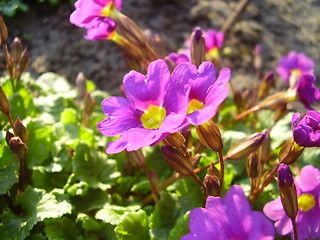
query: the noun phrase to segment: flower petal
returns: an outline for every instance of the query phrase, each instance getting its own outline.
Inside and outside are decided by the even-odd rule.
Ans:
[[[301,172],[299,177],[296,177],[296,182],[297,182],[299,187],[302,191],[303,192],[312,192],[318,189],[320,190],[320,170],[311,165],[307,165],[301,169]]]

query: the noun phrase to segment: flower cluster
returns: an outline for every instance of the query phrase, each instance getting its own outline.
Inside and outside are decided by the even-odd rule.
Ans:
[[[274,233],[274,229],[271,222],[264,216],[262,212],[252,211],[249,203],[245,196],[241,187],[237,185],[233,185],[228,191],[224,198],[208,196],[205,208],[196,208],[191,211],[189,225],[190,233],[182,237],[181,240],[193,240],[216,239],[226,240],[229,239],[251,240],[260,239],[273,239]]]
[[[297,229],[299,237],[297,238],[302,240],[307,239],[320,239],[320,216],[320,171],[316,168],[311,165],[308,165],[301,169],[300,176],[295,178],[294,181],[297,190],[298,200],[298,212],[296,217]],[[293,229],[291,222],[289,218],[286,214],[280,199],[280,196],[279,198],[266,204],[263,211],[271,220],[275,221],[275,225],[276,229],[279,234],[284,235],[291,233]]]
[[[227,97],[228,89],[226,84],[230,78],[231,72],[229,68],[222,69],[217,79],[214,65],[209,62],[205,62],[200,65],[198,69],[192,64],[187,62],[179,64],[171,75],[167,64],[162,60],[156,60],[149,65],[147,75],[145,76],[135,71],[129,72],[124,78],[123,83],[124,93],[127,98],[121,97],[112,97],[105,99],[102,103],[102,108],[107,118],[97,124],[99,131],[106,136],[114,136],[123,135],[120,138],[110,143],[107,148],[107,153],[117,153],[125,149],[128,151],[133,151],[149,145],[154,145],[161,141],[170,134],[178,131],[190,124],[197,125],[201,124],[207,121],[215,115],[219,104]]]

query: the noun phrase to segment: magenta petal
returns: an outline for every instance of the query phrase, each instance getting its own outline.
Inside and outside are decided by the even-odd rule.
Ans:
[[[113,154],[118,153],[126,149],[128,151],[135,151],[141,148],[148,146],[159,139],[162,135],[159,131],[141,128],[134,128],[136,129],[132,129],[127,132],[123,134],[123,136],[118,139],[114,141],[109,143],[107,147],[107,153],[109,154]]]
[[[187,115],[187,118],[190,124],[195,125],[199,125],[204,123],[212,118],[216,113],[216,108],[214,108],[210,106],[206,107],[204,107],[204,108]]]
[[[104,39],[108,39],[115,30],[116,25],[114,21],[112,19],[108,18],[104,17],[106,18],[96,18],[91,21],[90,25],[89,27],[89,23],[86,27],[87,29],[87,33],[85,37],[86,39],[95,41],[98,40]]]
[[[264,207],[263,210],[264,214],[270,219],[274,221],[278,221],[284,214],[285,216],[285,212],[282,205],[281,200],[282,199],[278,198],[277,199],[267,203]]]
[[[71,23],[80,27],[83,27],[93,19],[93,18],[102,16],[101,15],[101,11],[103,7],[95,2],[94,0],[79,0],[75,3],[76,9],[70,16],[70,21]]]
[[[253,230],[250,234],[250,239],[255,240],[253,239],[268,240],[273,240],[274,238],[275,231],[272,222],[267,219],[265,215],[264,216],[262,212],[253,212],[252,214],[252,218],[254,222],[254,225]]]
[[[135,114],[134,113],[131,102],[127,99],[123,97],[110,97],[108,98],[103,100],[101,104],[102,109],[105,115],[109,117],[121,117],[127,114],[128,113],[131,115]]]
[[[142,75],[142,74],[135,71],[131,71],[125,75],[123,82],[124,90],[126,96],[134,103],[135,107],[142,111],[146,110],[150,105],[163,106],[164,99],[167,89],[170,78],[170,73],[169,69],[167,65],[164,61],[159,59],[153,62],[151,62],[148,68],[148,72],[146,76]]]
[[[300,176],[296,178],[297,184],[298,182],[299,187],[302,191],[303,192],[311,192],[317,189],[318,187],[320,191],[320,187],[319,183],[320,179],[320,173],[319,169],[316,168],[311,165],[304,166],[301,170]]]
[[[281,78],[288,84],[289,84],[290,72],[285,68],[281,66],[277,66],[279,67],[276,67],[276,71]]]
[[[102,121],[97,123],[97,127],[98,129],[103,135],[108,136],[118,136],[123,134],[133,128],[136,128],[141,126],[141,122],[137,119],[131,119],[128,117],[123,117],[121,118],[107,118]]]
[[[184,114],[171,114],[167,116],[166,116],[162,124],[159,129],[160,132],[165,133],[172,133],[180,131],[186,125],[183,125],[186,115]]]

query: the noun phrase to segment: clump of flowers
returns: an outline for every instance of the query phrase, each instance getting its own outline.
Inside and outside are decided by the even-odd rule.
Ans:
[[[320,113],[314,110],[311,110],[301,119],[300,113],[294,113],[292,117],[292,125],[294,141],[300,145],[300,146],[309,147],[320,147]]]
[[[252,211],[249,203],[245,196],[241,187],[237,185],[233,185],[228,191],[224,198],[208,196],[205,208],[196,208],[191,211],[189,225],[190,233],[182,237],[181,240],[192,240],[215,239],[238,239],[242,240],[253,239],[263,239],[265,240],[274,238],[274,229],[271,222],[264,216],[262,212]]]
[[[300,176],[294,178],[294,183],[297,189],[298,203],[298,210],[297,215],[295,219],[297,225],[298,239],[304,240],[305,239],[320,239],[320,228],[319,230],[320,222],[320,201],[319,203],[320,195],[320,171],[316,168],[311,165],[309,165],[302,168],[301,171]],[[266,204],[263,211],[271,220],[275,221],[275,225],[277,232],[281,235],[286,235],[293,232],[293,227],[290,220],[285,211],[279,196],[279,198]]]

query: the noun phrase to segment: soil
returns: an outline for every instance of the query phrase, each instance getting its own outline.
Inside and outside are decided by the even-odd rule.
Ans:
[[[74,10],[74,6],[64,3],[56,7],[49,7],[45,4],[33,4],[27,13],[19,13],[14,18],[6,19],[11,40],[15,37],[21,38],[24,45],[29,49],[32,59],[32,63],[29,70],[35,78],[45,72],[52,71],[64,76],[73,83],[78,73],[83,72],[87,78],[94,81],[100,89],[106,90],[113,94],[117,93],[123,76],[129,71],[117,46],[112,41],[89,41],[83,38],[85,31],[69,23],[70,13]],[[263,50],[263,62],[265,71],[275,69],[279,58],[292,50],[303,52],[316,61],[316,72],[319,77],[319,69],[318,65],[320,58],[320,0],[260,0],[251,2],[239,20],[234,25],[230,34],[225,42],[225,47],[229,52],[224,65],[231,67],[238,88],[245,88],[250,80],[254,79],[253,57],[252,52],[255,45],[260,44]],[[153,33],[158,33],[166,44],[168,54],[182,47],[184,42],[190,35],[194,27],[198,26],[205,30],[211,28],[220,29],[239,3],[239,0],[229,0],[223,1],[213,0],[123,0],[123,8],[122,12],[132,19],[143,29],[147,29]]]

